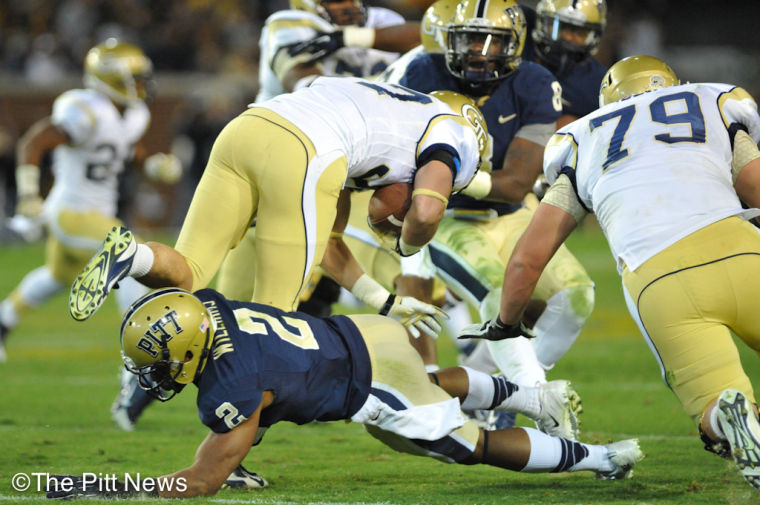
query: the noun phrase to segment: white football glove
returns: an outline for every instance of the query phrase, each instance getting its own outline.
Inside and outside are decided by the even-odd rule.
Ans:
[[[438,319],[443,318],[448,319],[448,315],[441,309],[433,305],[421,301],[411,296],[403,296],[391,295],[385,305],[388,306],[387,312],[384,312],[385,306],[379,313],[395,319],[405,326],[411,335],[415,338],[419,338],[421,331],[433,338],[437,339],[438,334],[442,329]]]
[[[365,273],[356,282],[351,290],[352,294],[367,304],[376,308],[380,314],[389,316],[400,322],[414,338],[419,338],[420,330],[433,338],[437,338],[437,334],[442,330],[438,318],[448,318],[447,314],[436,306],[428,304],[409,296],[399,296],[392,294]]]
[[[146,158],[144,165],[145,174],[152,180],[158,181],[163,183],[172,184],[176,183],[181,177],[183,171],[181,162],[177,156],[171,153],[155,153]]]

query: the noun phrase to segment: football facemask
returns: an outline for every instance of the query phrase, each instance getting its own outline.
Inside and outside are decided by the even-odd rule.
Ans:
[[[548,66],[555,71],[564,69],[566,65],[581,62],[597,51],[603,31],[606,25],[606,4],[604,0],[541,0],[537,6],[536,27],[532,35],[535,42],[539,59]]]
[[[526,21],[521,9],[513,0],[465,0],[457,6],[455,15],[447,29],[446,65],[451,74],[471,85],[494,82],[506,77],[520,65],[526,30]]]

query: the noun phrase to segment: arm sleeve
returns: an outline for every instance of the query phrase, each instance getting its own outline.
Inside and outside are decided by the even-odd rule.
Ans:
[[[566,174],[561,174],[555,183],[549,189],[542,200],[542,203],[546,203],[562,209],[573,217],[578,224],[589,213],[580,202],[571,182],[569,178]]]

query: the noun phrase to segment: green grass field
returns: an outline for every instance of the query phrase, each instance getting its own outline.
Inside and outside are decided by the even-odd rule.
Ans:
[[[760,503],[760,496],[745,483],[732,464],[703,451],[694,427],[660,379],[657,365],[626,311],[617,274],[602,235],[591,225],[573,234],[570,245],[597,284],[596,308],[577,343],[548,376],[571,379],[584,401],[581,440],[600,443],[637,436],[646,455],[630,481],[598,481],[590,473],[526,475],[483,466],[457,466],[395,453],[364,433],[362,426],[349,423],[310,424],[300,427],[285,422],[270,429],[261,445],[251,451],[243,463],[269,480],[270,488],[255,492],[223,490],[212,499],[199,499],[195,503],[383,504],[689,504],[737,504]],[[149,408],[133,433],[120,432],[110,419],[109,407],[117,391],[117,378],[120,365],[118,333],[119,316],[113,299],[86,323],[77,323],[68,316],[66,294],[62,294],[26,317],[7,342],[8,362],[0,367],[0,503],[34,503],[45,499],[32,481],[32,491],[14,491],[11,478],[18,473],[83,473],[161,475],[189,465],[206,431],[197,417],[192,386],[170,402]],[[43,263],[43,245],[0,245],[0,296],[5,296],[29,270]],[[746,369],[753,379],[760,373],[760,361],[755,354],[740,346]],[[439,339],[443,365],[456,364],[452,343],[446,337]]]

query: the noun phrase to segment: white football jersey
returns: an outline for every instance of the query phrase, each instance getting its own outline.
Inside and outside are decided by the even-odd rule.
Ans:
[[[255,102],[267,100],[285,92],[280,80],[273,69],[274,60],[280,51],[287,51],[286,46],[314,38],[318,32],[333,32],[336,27],[318,15],[300,10],[284,10],[275,13],[268,17],[262,30],[260,41],[259,91]],[[359,77],[368,77],[379,74],[392,62],[399,57],[399,53],[354,47],[343,47],[320,61],[324,75],[347,75]],[[370,6],[367,10],[367,20],[364,26],[372,28],[380,28],[402,24],[406,21],[402,16],[388,9]]]
[[[319,77],[308,87],[253,106],[270,109],[296,125],[313,143],[319,156],[343,155],[349,160],[346,186],[356,188],[376,187],[399,182],[411,182],[419,165],[418,160],[425,160],[429,153],[442,149],[450,151],[460,163],[453,186],[455,191],[461,189],[469,183],[478,166],[479,154],[475,131],[462,116],[453,112],[448,105],[427,95],[400,86],[347,77]]]
[[[581,203],[596,214],[620,270],[625,265],[631,272],[659,252],[693,232],[729,216],[751,217],[756,211],[743,209],[731,182],[732,143],[729,132],[741,124],[756,142],[760,139],[760,119],[755,101],[743,90],[732,85],[695,83],[669,87],[645,93],[607,105],[559,130],[546,147],[544,158],[544,173],[551,184],[563,172],[571,178]]]
[[[52,165],[54,184],[46,200],[46,211],[53,212],[63,207],[81,210],[96,210],[111,217],[116,214],[118,195],[118,175],[123,171],[125,161],[132,157],[135,145],[145,132],[149,124],[150,114],[148,107],[142,102],[127,107],[122,115],[108,97],[94,90],[86,89],[67,90],[54,101],[51,122],[68,135],[72,143],[58,146],[53,151]]]

